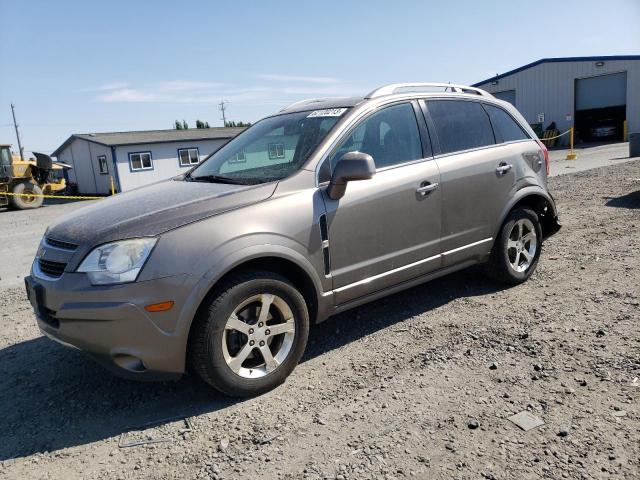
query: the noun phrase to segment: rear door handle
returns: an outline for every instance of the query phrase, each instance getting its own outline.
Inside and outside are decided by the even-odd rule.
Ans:
[[[496,172],[500,175],[502,175],[506,173],[512,169],[512,165],[510,164],[502,163],[496,168]]]
[[[416,192],[424,196],[425,196],[429,193],[437,189],[439,185],[439,183],[435,182],[433,183],[428,183],[417,188]]]

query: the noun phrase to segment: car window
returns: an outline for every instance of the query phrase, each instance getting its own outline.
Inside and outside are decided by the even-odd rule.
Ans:
[[[501,108],[490,105],[484,104],[484,108],[488,113],[496,135],[497,142],[507,142],[528,139],[529,137],[511,116]]]
[[[252,184],[278,180],[288,177],[301,168],[312,153],[348,109],[340,108],[300,112],[278,115],[261,120],[226,144],[208,157],[188,175],[188,179],[206,178],[210,176],[218,176],[234,182]]]
[[[429,113],[434,123],[442,154],[450,153],[494,144],[495,140],[490,121],[487,114],[480,103],[473,101],[451,100],[429,100],[427,104]]]
[[[413,107],[409,102],[385,108],[366,118],[349,133],[331,157],[331,170],[346,152],[357,151],[370,154],[373,158],[377,168],[381,168],[423,158],[421,140]]]

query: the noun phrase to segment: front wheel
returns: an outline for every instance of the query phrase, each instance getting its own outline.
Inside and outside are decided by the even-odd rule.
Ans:
[[[309,317],[304,297],[285,278],[270,272],[250,272],[232,277],[221,286],[213,297],[201,308],[192,328],[189,344],[189,355],[190,365],[205,382],[227,395],[242,397],[258,395],[282,384],[298,363],[305,349],[309,330]]]
[[[498,281],[514,285],[519,284],[527,280],[534,272],[540,256],[542,244],[542,234],[540,222],[538,216],[534,211],[525,208],[513,210],[507,217],[494,244],[489,261],[486,266],[486,272],[492,278]]]
[[[29,209],[33,209],[41,207],[43,203],[43,199],[41,195],[43,195],[43,191],[38,185],[28,182],[24,182],[16,184],[11,193],[15,194],[17,196],[10,196],[10,203],[13,208],[22,210]]]

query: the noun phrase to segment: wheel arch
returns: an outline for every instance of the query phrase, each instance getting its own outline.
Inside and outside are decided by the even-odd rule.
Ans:
[[[250,271],[266,271],[275,273],[284,277],[292,283],[300,292],[304,298],[309,312],[309,317],[312,322],[315,322],[318,314],[318,305],[319,303],[317,286],[308,270],[292,259],[281,255],[270,253],[246,259],[227,268],[216,280],[210,287],[198,306],[198,311],[202,306],[210,297],[216,293],[216,287],[229,278],[240,273]]]
[[[494,239],[498,236],[501,228],[510,212],[518,208],[527,208],[536,212],[540,220],[543,239],[545,239],[556,233],[561,227],[559,222],[555,203],[551,195],[540,188],[536,187],[529,187],[520,190],[502,211],[500,219],[495,230]]]
[[[211,272],[216,271],[215,276],[209,275],[203,277],[191,301],[195,306],[182,313],[180,334],[184,339],[181,356],[186,368],[187,351],[194,322],[201,310],[212,297],[216,295],[218,287],[227,279],[244,271],[255,269],[262,271],[270,271],[285,277],[298,289],[303,296],[309,312],[309,319],[312,324],[328,317],[331,305],[328,301],[329,297],[322,295],[322,288],[319,280],[313,272],[313,267],[305,260],[296,258],[299,254],[286,248],[278,249],[273,245],[261,245],[238,251],[232,258],[224,262],[224,267],[217,265]]]
[[[329,316],[332,305],[330,293],[325,294],[320,278],[311,263],[301,254],[290,248],[272,244],[261,244],[241,249],[236,251],[219,262],[202,277],[195,287],[188,302],[192,306],[181,313],[178,329],[186,338],[191,330],[193,322],[203,305],[215,294],[218,286],[231,276],[243,271],[254,269],[273,272],[285,277],[298,289],[304,298],[308,308],[310,321],[315,323]]]

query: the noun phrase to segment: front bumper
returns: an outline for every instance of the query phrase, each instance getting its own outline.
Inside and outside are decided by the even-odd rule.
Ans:
[[[36,314],[38,327],[46,336],[67,346],[71,346],[87,352],[110,369],[125,376],[143,379],[162,379],[179,377],[185,370],[184,354],[187,336],[176,329],[178,316],[183,299],[187,297],[186,274],[154,280],[102,287],[92,286],[84,274],[65,272],[58,280],[46,280],[32,275],[25,278],[27,294]],[[170,311],[149,313],[143,306],[174,299],[174,306]]]

